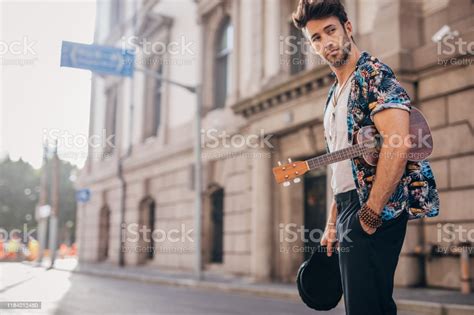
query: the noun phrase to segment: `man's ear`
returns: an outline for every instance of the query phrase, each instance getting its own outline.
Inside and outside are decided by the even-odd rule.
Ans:
[[[344,27],[349,37],[352,37],[353,28],[352,24],[350,20],[349,20],[345,23]]]

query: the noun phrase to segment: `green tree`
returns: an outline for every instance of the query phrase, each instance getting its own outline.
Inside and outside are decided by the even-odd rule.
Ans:
[[[0,227],[8,231],[15,229],[23,229],[23,224],[27,224],[28,229],[36,228],[36,223],[34,219],[34,213],[35,207],[38,201],[39,193],[39,171],[34,169],[30,164],[20,159],[17,161],[13,161],[7,156],[0,164]]]
[[[13,228],[22,230],[25,223],[28,230],[36,229],[37,225],[35,218],[35,209],[39,199],[41,170],[36,170],[28,163],[20,159],[17,161],[12,161],[8,156],[2,161],[0,161],[0,227],[10,232]],[[67,162],[60,160],[60,177],[59,200],[59,218],[58,222],[60,242],[69,241],[74,241],[74,230],[76,210],[75,191],[71,179],[71,175],[77,172],[77,167]],[[51,161],[47,164],[48,184],[48,191],[51,192],[51,178],[52,164]],[[51,204],[51,197],[49,192],[48,203]]]

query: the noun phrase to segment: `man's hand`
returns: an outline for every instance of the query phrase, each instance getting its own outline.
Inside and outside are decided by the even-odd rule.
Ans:
[[[331,225],[327,224],[321,240],[321,245],[323,246],[327,246],[327,256],[331,256],[332,255],[333,247],[338,248],[338,244],[336,236],[336,229],[335,225]]]
[[[360,218],[360,217],[358,218],[361,226],[365,233],[366,233],[370,235],[374,234],[376,232],[376,228],[371,228],[364,223]]]

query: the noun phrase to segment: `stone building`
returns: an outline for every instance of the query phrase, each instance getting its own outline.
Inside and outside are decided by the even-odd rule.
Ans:
[[[291,14],[298,1],[282,0],[197,0],[123,1],[99,2],[96,43],[118,46],[132,36],[143,39],[137,50],[137,65],[176,81],[191,85],[202,84],[203,238],[202,253],[204,269],[209,272],[250,278],[260,281],[293,282],[300,263],[309,256],[309,230],[300,235],[302,227],[311,230],[324,228],[331,198],[329,170],[325,168],[306,174],[300,183],[285,188],[275,184],[271,170],[279,161],[307,159],[325,152],[322,125],[322,113],[328,90],[333,81],[329,67],[313,54],[301,34],[291,24]],[[474,5],[471,0],[345,0],[349,18],[353,21],[356,44],[391,66],[417,106],[422,110],[430,123],[436,147],[431,157],[441,196],[441,213],[437,218],[410,221],[396,276],[396,284],[403,286],[421,285],[451,288],[460,288],[460,258],[457,254],[443,255],[437,248],[458,244],[460,239],[444,242],[444,226],[473,228],[474,178],[472,168],[474,147],[473,138],[474,111],[468,102],[474,95],[473,41]],[[133,80],[93,75],[90,134],[98,134],[105,129],[107,135],[115,134],[115,143],[90,151],[90,158],[81,174],[77,187],[89,187],[92,192],[91,201],[78,207],[78,235],[81,261],[120,263],[121,212],[127,225],[136,224],[163,231],[180,230],[175,234],[183,237],[193,226],[193,115],[196,103],[194,95],[136,71]],[[185,237],[178,241],[170,237],[148,242],[141,237],[126,240],[123,260],[125,264],[187,272],[193,270],[194,244]],[[147,48],[149,43],[178,43],[174,47],[191,43],[191,50],[149,52]],[[455,38],[445,37],[436,44],[431,38],[446,24]],[[466,44],[463,48],[450,49],[460,37]],[[154,246],[155,252],[136,250],[137,246]],[[471,275],[474,270],[471,258]]]

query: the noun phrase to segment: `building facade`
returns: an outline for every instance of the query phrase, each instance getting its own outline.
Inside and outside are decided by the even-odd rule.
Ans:
[[[324,227],[332,197],[329,181],[331,174],[326,168],[306,174],[300,183],[282,187],[274,183],[271,169],[280,161],[305,159],[325,153],[322,117],[328,90],[334,80],[329,69],[311,50],[299,31],[292,26],[291,15],[298,1],[282,0],[203,0],[149,1],[99,1],[96,43],[117,46],[130,44],[129,38],[137,39],[137,66],[175,81],[191,85],[200,84],[202,89],[202,150],[203,172],[202,255],[204,269],[209,272],[250,278],[259,281],[293,282],[299,265],[310,255],[310,248],[319,234],[310,232]],[[194,244],[186,235],[193,226],[194,187],[193,183],[193,116],[196,104],[195,96],[138,70],[132,79],[93,76],[92,89],[90,134],[115,135],[114,140],[98,148],[88,148],[90,156],[77,184],[92,191],[91,201],[78,206],[78,233],[80,261],[135,265],[185,272],[193,270]],[[450,49],[454,41],[445,38],[436,44],[431,38],[445,25],[466,43],[473,43],[474,6],[471,0],[358,0],[345,2],[349,17],[353,23],[357,45],[391,66],[417,106],[423,111],[431,126],[435,144],[431,159],[441,198],[441,213],[438,217],[410,222],[396,274],[396,284],[403,286],[423,285],[436,287],[459,288],[461,284],[460,256],[453,252],[439,250],[451,245],[459,245],[460,239],[446,241],[445,234],[456,227],[473,228],[474,178],[472,170],[465,167],[474,161],[473,129],[474,111],[467,102],[474,93],[473,49]],[[134,229],[145,226],[158,232],[153,242]],[[121,252],[121,232],[124,228],[127,239]],[[471,258],[470,272],[474,272]]]

